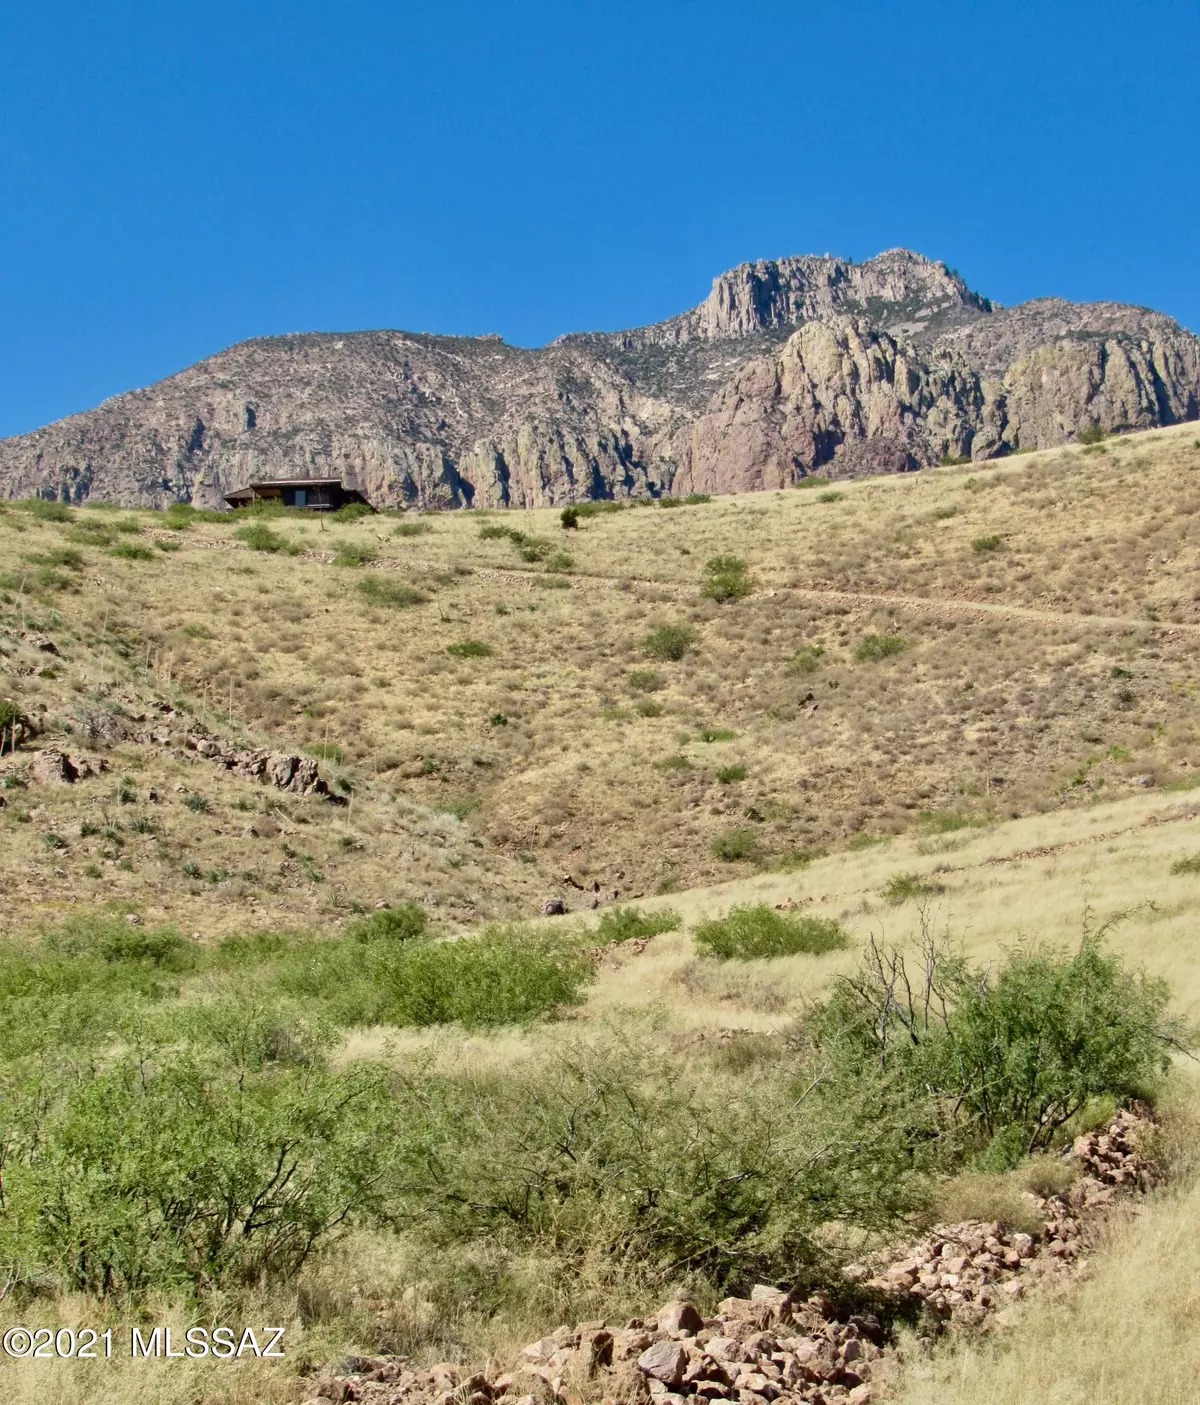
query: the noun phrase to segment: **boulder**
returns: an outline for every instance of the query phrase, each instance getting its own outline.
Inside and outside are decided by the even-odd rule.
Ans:
[[[671,1301],[660,1308],[657,1317],[659,1330],[670,1335],[682,1333],[693,1336],[704,1327],[704,1319],[692,1303],[685,1301]]]
[[[663,1340],[653,1344],[639,1356],[637,1363],[638,1369],[646,1376],[659,1381],[671,1388],[680,1384],[687,1364],[687,1354],[678,1343],[668,1340]]]

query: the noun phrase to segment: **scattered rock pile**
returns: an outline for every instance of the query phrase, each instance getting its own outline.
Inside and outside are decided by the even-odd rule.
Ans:
[[[667,1302],[652,1319],[631,1319],[619,1330],[599,1321],[561,1327],[523,1349],[520,1361],[509,1371],[485,1374],[446,1362],[421,1370],[406,1357],[351,1357],[315,1386],[306,1405],[502,1405],[561,1405],[586,1398],[637,1405],[834,1405],[865,1405],[878,1398],[886,1350],[884,1328],[875,1312],[839,1312],[825,1295],[798,1296],[770,1285],[758,1285],[748,1298],[726,1298],[712,1317],[704,1317],[691,1302]],[[1063,1160],[1079,1173],[1062,1192],[1028,1199],[1042,1225],[1037,1234],[979,1220],[941,1226],[912,1247],[908,1254],[874,1273],[865,1265],[850,1265],[844,1273],[866,1302],[874,1298],[882,1315],[890,1298],[899,1312],[915,1298],[933,1321],[961,1327],[978,1326],[1016,1302],[1031,1283],[1083,1267],[1082,1254],[1100,1212],[1119,1195],[1147,1191],[1162,1180],[1162,1171],[1142,1150],[1151,1124],[1145,1107],[1118,1112],[1105,1129],[1079,1137]]]
[[[1037,1234],[1013,1230],[995,1222],[972,1221],[942,1226],[875,1277],[864,1266],[850,1265],[846,1276],[860,1280],[868,1289],[920,1298],[937,1316],[965,1326],[979,1326],[990,1312],[1001,1311],[1023,1295],[1031,1281],[1065,1275],[1080,1265],[1097,1213],[1112,1202],[1118,1191],[1148,1191],[1163,1178],[1159,1167],[1140,1150],[1151,1124],[1145,1108],[1118,1112],[1104,1130],[1079,1136],[1064,1161],[1082,1173],[1063,1190],[1044,1197],[1030,1196],[1030,1208],[1042,1225]]]
[[[257,749],[251,750],[235,750],[206,734],[188,733],[184,744],[199,755],[219,763],[238,777],[257,780],[297,795],[322,797],[333,803],[345,803],[335,795],[320,775],[318,765],[314,759],[294,754]]]

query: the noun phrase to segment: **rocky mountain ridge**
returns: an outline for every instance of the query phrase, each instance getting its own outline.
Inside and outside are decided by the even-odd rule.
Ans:
[[[826,255],[749,262],[719,276],[702,304],[662,323],[621,332],[569,334],[539,349],[515,348],[494,336],[471,338],[391,331],[298,334],[245,341],[166,379],[28,434],[0,441],[0,494],[158,506],[181,500],[211,507],[254,477],[342,475],[380,506],[541,506],[597,497],[775,489],[817,472],[833,477],[919,468],[949,456],[981,459],[1068,442],[1092,425],[1108,431],[1144,428],[1200,418],[1200,340],[1160,313],[1115,303],[1076,304],[1047,298],[1003,309],[977,294],[946,266],[905,250],[891,250],[859,264]]]

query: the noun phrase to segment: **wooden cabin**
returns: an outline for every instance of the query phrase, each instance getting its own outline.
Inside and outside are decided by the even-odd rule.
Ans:
[[[244,487],[225,495],[225,501],[233,508],[246,507],[258,502],[276,502],[284,506],[322,512],[330,512],[352,503],[373,507],[358,490],[345,486],[340,478],[298,478],[253,481]]]

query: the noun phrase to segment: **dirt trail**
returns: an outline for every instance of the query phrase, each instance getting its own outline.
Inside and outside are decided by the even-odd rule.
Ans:
[[[1200,636],[1200,623],[1155,620],[1144,617],[1073,614],[1014,604],[947,597],[921,597],[889,593],[809,587],[763,577],[764,594],[787,592],[807,599],[856,606],[893,608],[946,616],[970,614],[1003,617],[1050,626],[1157,631],[1169,637],[1177,633]],[[694,583],[576,571],[559,579],[570,581],[570,589],[614,590],[640,588],[664,592],[680,599],[692,596],[696,590]],[[527,590],[539,588],[536,582],[546,580],[543,572],[516,568],[471,567],[471,577]],[[251,548],[228,540],[203,539],[190,541],[186,545],[244,552]],[[383,558],[370,564],[373,571],[412,570],[411,560]],[[300,554],[306,561],[330,564],[333,554],[308,549]],[[151,533],[155,535],[179,540],[174,534]]]
[[[1148,629],[1169,635],[1175,633],[1200,634],[1200,623],[1152,620],[1145,617],[1073,614],[1013,604],[979,601],[950,597],[919,597],[883,592],[865,592],[803,586],[764,578],[764,593],[768,595],[786,592],[815,600],[863,606],[879,606],[938,614],[974,614],[1007,617],[1045,625],[1062,625],[1079,628]],[[693,596],[697,588],[692,583],[635,577],[617,577],[594,573],[575,572],[569,578],[572,588],[613,590],[620,588],[642,588],[666,592],[678,598]],[[473,568],[473,576],[531,589],[540,576],[539,572],[499,568]]]

